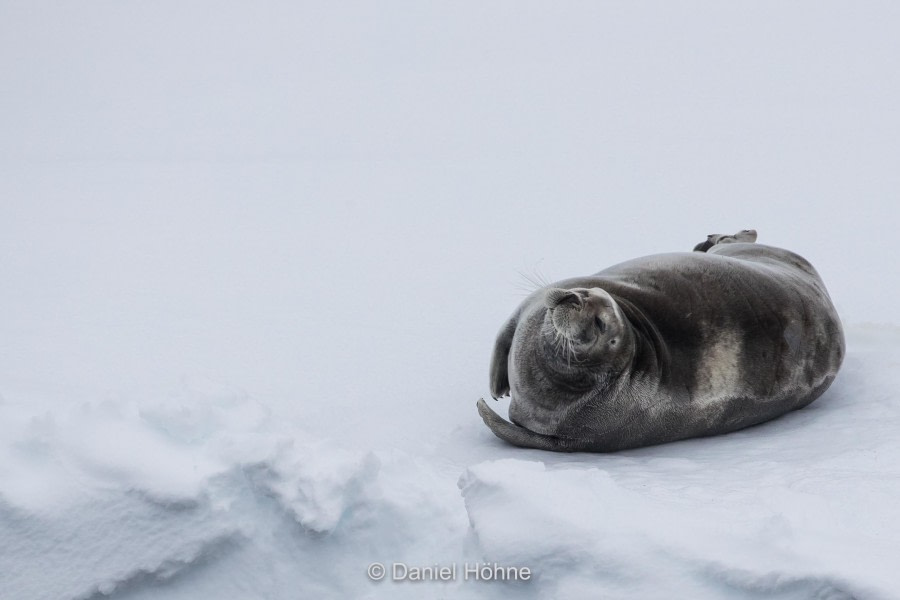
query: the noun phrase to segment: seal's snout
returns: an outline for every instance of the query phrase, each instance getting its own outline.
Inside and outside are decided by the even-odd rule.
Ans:
[[[580,288],[568,289],[552,288],[546,291],[545,303],[549,310],[549,317],[554,329],[554,335],[562,337],[582,349],[600,342],[615,333],[616,327],[617,310],[613,298],[604,290],[597,288],[588,289]]]

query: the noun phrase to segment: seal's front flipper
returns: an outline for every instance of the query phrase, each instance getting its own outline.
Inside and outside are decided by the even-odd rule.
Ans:
[[[497,437],[511,444],[522,447],[563,452],[577,451],[568,440],[536,433],[516,425],[502,418],[488,406],[482,398],[477,403],[478,411],[484,422]]]
[[[514,315],[504,326],[497,337],[491,360],[490,375],[490,386],[492,397],[497,399],[508,394],[510,390],[508,374],[508,362],[513,338],[517,324],[517,319]]]
[[[722,234],[710,234],[707,238],[707,240],[696,245],[693,250],[701,252],[707,252],[713,245],[728,243],[754,243],[757,239],[757,230],[742,230],[732,235]]]

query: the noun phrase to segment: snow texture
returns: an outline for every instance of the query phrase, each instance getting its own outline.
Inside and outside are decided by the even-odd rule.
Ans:
[[[900,281],[892,228],[900,219],[900,71],[897,3],[541,2],[185,2],[60,4],[0,2],[0,600],[396,598],[673,598],[882,599],[898,597],[900,542],[900,320],[895,313]],[[806,409],[737,433],[605,455],[548,453],[505,446],[482,425],[474,403],[488,394],[488,364],[495,334],[526,292],[541,283],[589,273],[636,256],[691,248],[711,233],[757,228],[761,242],[795,249],[817,266],[846,325],[848,357],[831,390]],[[462,577],[465,565],[530,568],[527,581],[472,581]],[[458,568],[452,581],[395,581],[392,566]],[[383,581],[366,576],[375,561],[388,568]],[[491,405],[505,416],[508,400]]]
[[[608,455],[560,455],[506,448],[486,436],[476,436],[489,458],[460,469],[448,464],[439,450],[419,457],[402,451],[349,451],[306,430],[279,422],[244,394],[203,381],[185,382],[182,392],[159,404],[107,402],[50,410],[8,401],[0,407],[3,436],[0,569],[5,597],[25,600],[46,598],[271,597],[493,597],[514,591],[526,597],[590,597],[599,590],[608,598],[719,597],[750,598],[891,598],[898,582],[894,561],[900,546],[900,445],[895,434],[900,414],[894,395],[900,328],[851,327],[847,365],[832,389],[818,403],[771,423],[733,434]],[[529,567],[536,577],[520,582],[369,582],[364,570],[373,561],[427,566],[484,562]]]

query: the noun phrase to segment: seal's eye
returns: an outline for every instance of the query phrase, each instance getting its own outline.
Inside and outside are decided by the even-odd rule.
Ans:
[[[601,317],[595,317],[594,321],[602,334],[605,330],[605,323],[599,318]]]

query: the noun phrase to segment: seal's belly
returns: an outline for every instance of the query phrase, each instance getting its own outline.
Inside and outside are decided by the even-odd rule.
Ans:
[[[691,402],[701,408],[712,405],[745,393],[747,374],[744,370],[742,361],[743,355],[743,336],[734,331],[724,331],[712,341],[695,366],[694,378],[696,382],[691,394]]]

